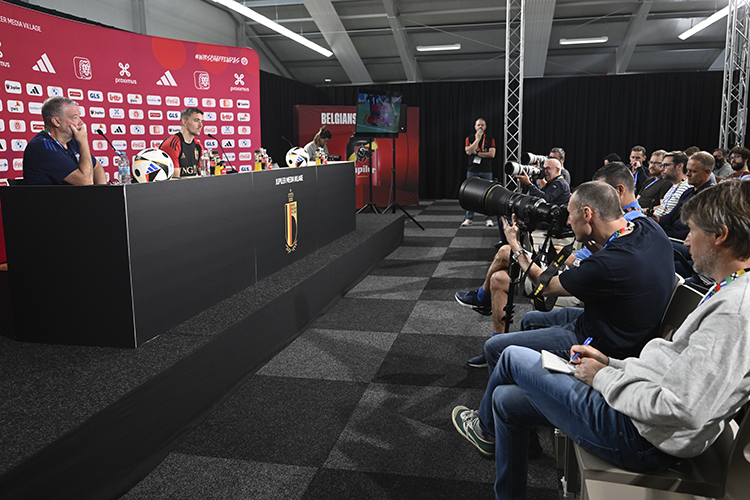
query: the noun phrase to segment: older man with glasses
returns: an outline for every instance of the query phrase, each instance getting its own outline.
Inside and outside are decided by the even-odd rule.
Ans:
[[[561,173],[562,166],[559,160],[552,158],[548,158],[545,162],[543,167],[544,171],[544,177],[538,181],[540,186],[539,188],[534,184],[525,172],[520,175],[513,176],[524,186],[524,192],[532,196],[536,196],[542,198],[548,203],[555,205],[567,205],[571,194],[569,184],[563,177]]]
[[[666,150],[657,150],[652,153],[648,167],[649,174],[654,177],[647,180],[638,197],[639,203],[644,210],[651,210],[656,206],[660,205],[661,201],[672,186],[672,183],[666,179],[662,178],[662,172],[661,168]]]

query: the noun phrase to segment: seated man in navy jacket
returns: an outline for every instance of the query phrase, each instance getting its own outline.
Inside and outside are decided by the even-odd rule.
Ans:
[[[41,185],[57,185],[61,184],[78,185],[105,184],[106,177],[102,167],[90,153],[86,126],[80,118],[80,107],[75,101],[57,95],[46,100],[41,109],[45,129],[37,134],[26,147],[23,160],[24,184]]]

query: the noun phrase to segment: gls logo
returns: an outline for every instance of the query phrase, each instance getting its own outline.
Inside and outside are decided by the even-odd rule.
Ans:
[[[205,147],[213,149],[218,148],[218,142],[215,140],[211,139],[207,139],[204,141],[204,145]]]
[[[180,120],[180,112],[178,111],[168,111],[167,114],[167,119],[170,120]]]
[[[98,102],[102,102],[104,98],[104,95],[102,91],[90,90],[88,92],[88,100],[91,101]]]
[[[105,109],[102,107],[90,107],[89,109],[89,113],[90,117],[95,118],[104,118],[106,115]]]

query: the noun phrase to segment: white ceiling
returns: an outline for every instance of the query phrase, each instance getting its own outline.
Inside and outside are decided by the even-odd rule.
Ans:
[[[246,6],[334,52],[334,56],[326,58],[254,22],[245,23],[246,44],[256,49],[278,74],[313,85],[342,84],[355,84],[500,79],[504,78],[505,3],[494,0],[243,0]],[[685,41],[678,39],[679,34],[727,5],[727,0],[664,0],[642,1],[566,0],[526,0],[525,77],[578,76],[635,73],[699,71],[722,68],[726,19]],[[559,39],[608,36],[607,43],[594,45],[560,46]],[[418,45],[439,45],[461,43],[459,51],[426,53],[415,51]]]

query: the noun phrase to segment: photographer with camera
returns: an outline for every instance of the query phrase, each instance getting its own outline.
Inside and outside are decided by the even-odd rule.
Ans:
[[[486,134],[486,121],[482,118],[478,118],[475,123],[475,135],[465,138],[465,152],[469,159],[467,171],[467,178],[474,177],[479,177],[488,180],[492,180],[493,176],[492,165],[492,160],[496,155],[495,140],[488,134]],[[465,219],[461,226],[469,226],[473,223],[474,211],[467,211]],[[488,228],[494,226],[491,215],[485,215],[485,224]]]
[[[510,265],[511,247],[505,244],[498,250],[488,271],[483,285],[478,290],[458,291],[455,296],[457,301],[462,305],[471,307],[480,314],[493,315],[493,335],[504,334],[506,326],[502,312],[508,301],[508,293],[511,282],[508,270]],[[628,167],[621,162],[611,162],[595,172],[592,180],[607,183],[617,191],[624,219],[629,222],[636,218],[644,217],[639,204],[635,197],[633,177]],[[585,247],[568,257],[565,263],[571,266],[578,266],[582,260],[591,256],[591,252]],[[469,366],[480,368],[487,366],[486,359],[483,353],[467,361]]]
[[[542,198],[548,203],[554,205],[567,205],[570,195],[570,187],[568,183],[561,174],[562,164],[556,159],[550,158],[545,161],[543,167],[544,177],[538,180],[541,189],[534,184],[529,177],[526,171],[521,171],[521,174],[513,176],[523,185],[524,192],[532,196],[536,196]]]

